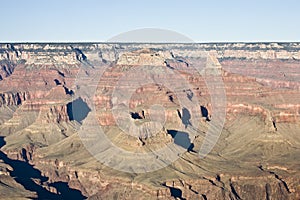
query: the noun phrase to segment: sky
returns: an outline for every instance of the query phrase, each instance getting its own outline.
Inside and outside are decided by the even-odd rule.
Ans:
[[[281,42],[300,41],[300,1],[296,0],[187,0],[92,0],[0,0],[1,19],[0,42],[104,42],[122,33],[134,30],[146,28],[151,28],[164,29],[179,33],[187,37],[196,42]]]

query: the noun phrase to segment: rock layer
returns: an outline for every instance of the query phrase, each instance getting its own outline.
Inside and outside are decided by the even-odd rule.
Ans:
[[[8,193],[11,198],[22,196],[31,198],[42,197],[64,198],[67,193],[78,199],[88,197],[92,199],[254,199],[300,199],[299,167],[300,139],[298,134],[300,109],[299,98],[300,43],[261,43],[195,44],[89,44],[0,44],[0,133],[6,142],[1,149],[2,160],[0,182],[11,186]],[[175,162],[157,171],[145,173],[129,173],[117,171],[99,162],[88,152],[78,133],[94,104],[98,123],[113,144],[130,152],[151,152],[173,143],[186,149]],[[194,66],[201,66],[207,61],[212,63],[209,73],[220,73],[226,94],[226,120],[221,136],[211,152],[204,158],[200,160],[198,153],[213,119],[218,113],[214,107],[212,99],[218,90],[209,90],[205,73],[196,71]],[[148,123],[153,119],[165,118],[165,124],[157,134],[139,132],[138,137],[126,133],[117,126],[117,120],[112,111],[116,102],[113,95],[122,96],[114,93],[118,87],[126,91],[133,91],[128,104],[128,117],[131,123],[139,125]],[[149,65],[153,72],[161,67],[176,72],[176,76],[169,77],[169,83],[176,91],[161,84],[146,84],[134,89],[134,83],[144,80]],[[28,187],[10,174],[13,162],[20,162],[31,170],[39,170],[41,175],[30,181],[35,187]],[[79,110],[84,106],[75,103],[80,89],[79,81],[88,82],[89,78],[103,69],[102,76],[85,90],[95,86],[97,92],[91,97],[81,99],[87,109]],[[180,101],[181,95],[197,103],[197,112],[201,115],[198,119],[197,136],[193,135],[187,127],[193,126],[196,122],[185,118],[188,113],[193,115],[195,111],[185,110]],[[190,141],[188,145],[180,143],[173,134],[175,130],[187,134],[182,140]],[[158,109],[153,113],[153,105],[161,104],[165,110]],[[2,183],[0,193],[7,192],[7,187]],[[136,76],[130,77],[127,72],[136,72]],[[165,76],[154,74],[153,80]],[[81,69],[84,73],[80,78],[77,74]],[[154,130],[158,126],[151,124],[150,128]],[[187,89],[181,81],[186,79]],[[49,192],[46,197],[38,195],[46,195],[40,191]],[[77,110],[80,115],[80,119],[74,114]]]

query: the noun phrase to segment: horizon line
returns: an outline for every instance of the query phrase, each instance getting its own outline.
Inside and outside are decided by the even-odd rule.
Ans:
[[[181,41],[175,42],[156,42],[146,41],[142,42],[134,41],[130,41],[126,42],[122,41],[118,42],[118,41],[113,42],[105,41],[0,41],[0,44],[223,44],[243,44],[241,43],[248,44],[269,43],[300,43],[300,39],[299,41],[293,41],[285,40],[279,41],[281,40],[276,41],[270,40],[271,41],[265,40],[267,41],[261,40],[256,41],[252,40],[248,40],[250,41],[205,41],[185,42]]]

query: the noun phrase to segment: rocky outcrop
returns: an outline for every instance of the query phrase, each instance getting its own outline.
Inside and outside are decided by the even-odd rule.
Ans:
[[[75,197],[95,199],[266,199],[299,199],[299,157],[300,141],[298,136],[300,108],[299,101],[299,85],[300,43],[269,43],[187,44],[121,44],[89,43],[87,44],[0,44],[0,114],[0,134],[4,136],[6,143],[1,150],[5,152],[9,159],[32,165],[41,172],[41,176],[30,183],[42,192],[49,192],[56,197],[64,193],[61,188],[81,194]],[[162,169],[144,174],[119,172],[100,163],[87,150],[77,132],[84,123],[88,123],[86,116],[91,110],[91,100],[95,105],[97,121],[113,145],[130,152],[152,152],[169,144],[180,145],[172,133],[178,131],[183,134],[183,140],[189,141],[189,147],[181,145],[185,150],[175,162]],[[226,94],[225,103],[227,112],[225,126],[216,145],[207,157],[199,159],[198,152],[207,134],[209,127],[215,127],[212,120],[219,115],[212,102],[213,96],[218,88],[208,87],[210,76],[218,74],[222,77]],[[157,125],[148,122],[162,118],[166,121],[161,131],[151,134],[141,129],[137,130],[138,138],[127,134],[117,126],[118,116],[114,116],[112,110],[122,95],[116,92],[116,88],[132,92],[128,102],[128,109],[123,114],[135,125],[146,125],[152,129],[157,129]],[[100,79],[95,80],[96,93],[89,99],[81,98],[87,108],[80,120],[76,121],[70,108],[81,88],[77,81],[87,82],[100,69],[105,69]],[[142,82],[147,72],[138,71],[142,66],[153,72],[159,69],[166,69],[176,72],[176,76],[167,77],[171,88],[155,83],[140,85],[135,89],[132,82]],[[5,163],[1,169],[0,181],[7,180],[24,195],[34,198],[36,194],[22,189],[14,183],[10,173],[11,167]],[[183,107],[179,97],[185,97],[188,101],[197,103],[197,123],[188,118],[196,112]],[[208,73],[198,72],[193,67],[207,62]],[[153,73],[153,81],[164,75]],[[77,74],[80,69],[84,71],[81,78]],[[151,105],[162,105],[154,109]],[[145,162],[146,167],[154,164]],[[181,81],[186,80],[188,88]],[[127,81],[119,82],[125,77]],[[132,76],[126,72],[134,72]],[[185,127],[184,122],[190,122]]]
[[[165,54],[164,49],[171,49],[173,55],[185,57],[196,57],[204,50],[208,53],[215,56],[219,59],[252,59],[275,60],[285,59],[296,60],[300,59],[299,51],[300,47],[300,43],[222,43],[200,44],[107,44],[103,43],[73,44],[50,44],[43,43],[39,44],[0,44],[0,60],[7,60],[15,62],[23,60],[30,66],[38,66],[42,65],[47,66],[53,66],[53,64],[58,67],[64,68],[64,65],[78,65],[79,59],[78,55],[83,55],[91,61],[103,59],[109,61],[114,61],[120,58],[120,62],[126,58],[126,55],[122,55],[123,52],[141,49],[154,49],[155,52],[159,54],[159,52]],[[140,55],[148,59],[148,53]],[[149,58],[153,55],[152,59],[156,59],[156,55],[149,54]],[[129,57],[136,59],[135,56],[128,54]],[[170,58],[170,53],[166,54],[166,58]]]
[[[2,80],[7,77],[11,75],[13,72],[16,65],[16,64],[9,62],[11,61],[5,60],[1,60],[0,63],[0,80]]]
[[[297,199],[299,195],[290,193],[289,188],[272,176],[267,176],[263,177],[261,176],[253,177],[241,176],[227,177],[223,173],[220,178],[219,174],[216,179],[216,177],[204,177],[199,180],[179,180],[166,182],[165,185],[173,192],[173,196],[177,198],[186,199],[252,199]],[[296,183],[299,181],[291,177],[288,179],[292,182]]]
[[[117,65],[124,65],[129,66],[133,65],[134,66],[145,65],[160,66],[164,65],[165,60],[171,58],[171,54],[161,51],[152,51],[149,49],[144,49],[142,50],[141,50],[133,52],[128,52],[121,55],[120,56],[117,61]]]
[[[0,107],[7,106],[17,106],[21,105],[25,100],[30,98],[29,92],[23,91],[25,92],[14,92],[0,93]]]

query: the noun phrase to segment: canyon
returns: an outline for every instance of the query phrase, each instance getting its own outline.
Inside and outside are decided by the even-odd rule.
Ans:
[[[9,199],[187,199],[300,199],[300,81],[300,43],[197,43],[193,44],[125,43],[0,43],[0,198]],[[201,156],[203,144],[211,145],[205,149],[209,152]],[[164,156],[158,152],[162,149],[169,153]]]

